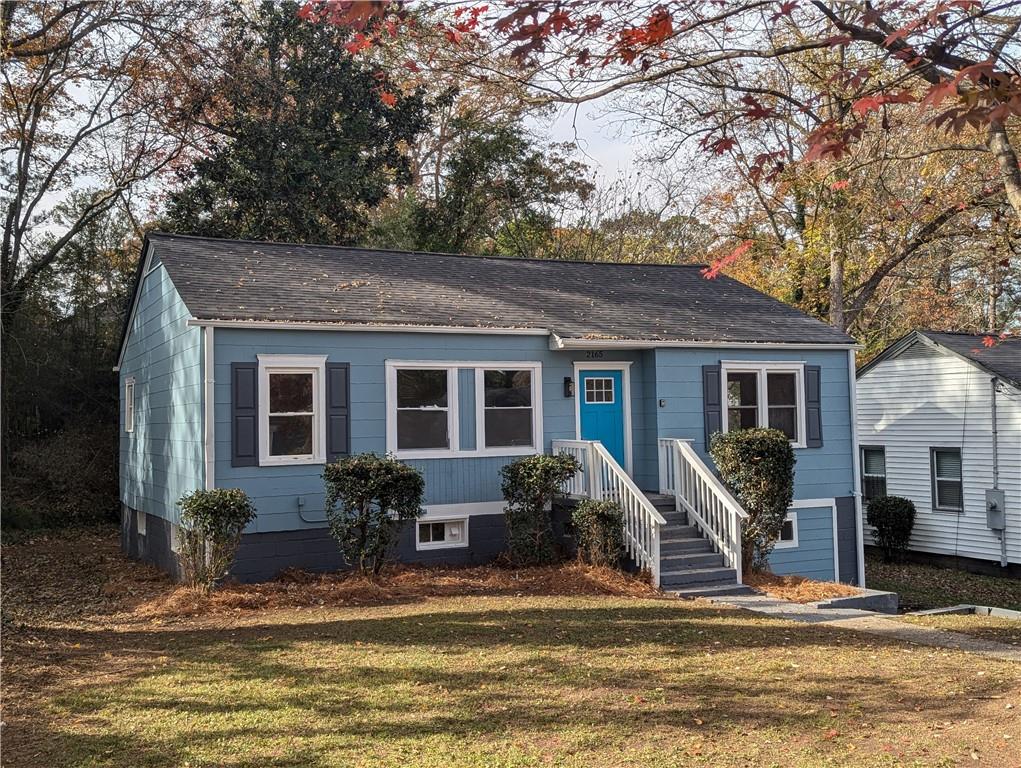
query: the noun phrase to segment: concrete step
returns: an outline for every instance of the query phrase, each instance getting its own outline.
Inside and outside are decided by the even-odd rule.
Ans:
[[[701,586],[696,586],[674,589],[667,589],[666,591],[679,597],[691,599],[702,597],[710,598],[737,595],[751,594],[755,591],[745,585],[731,584],[727,584],[713,584]]]
[[[688,523],[687,516],[685,512],[672,511],[661,511],[660,513],[665,519],[668,525],[687,525]]]
[[[663,570],[660,575],[660,586],[665,589],[673,587],[681,588],[723,583],[723,582],[736,583],[736,570],[731,568],[715,567],[706,568],[688,568],[669,571]]]
[[[699,537],[697,538],[687,538],[668,540],[662,540],[660,546],[660,551],[662,558],[674,554],[690,554],[712,552],[712,546],[708,539]]]
[[[652,504],[658,508],[663,507],[667,507],[674,508],[676,503],[675,496],[650,492],[645,492],[645,495]]]
[[[703,569],[709,567],[723,567],[723,555],[715,552],[702,552],[662,555],[661,549],[661,572],[672,572],[682,569]]]

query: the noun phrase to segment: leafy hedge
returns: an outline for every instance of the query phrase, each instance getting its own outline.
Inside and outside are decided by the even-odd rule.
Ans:
[[[867,522],[873,529],[873,538],[882,551],[885,562],[891,562],[901,560],[908,547],[917,511],[912,501],[901,497],[891,496],[881,496],[870,500],[867,509]]]
[[[528,455],[501,468],[503,497],[507,502],[505,517],[510,561],[515,565],[537,565],[551,563],[555,556],[551,520],[551,506],[553,499],[567,480],[580,470],[580,464],[570,455]]]
[[[572,522],[577,543],[578,557],[588,564],[618,568],[624,553],[623,514],[618,503],[608,500],[600,501],[585,499],[576,506],[572,513]]]
[[[180,562],[187,582],[208,592],[227,574],[236,554],[244,528],[256,517],[256,510],[248,496],[241,489],[225,489],[198,490],[182,497],[178,503],[182,511],[181,520],[183,529]]]
[[[404,521],[417,519],[422,513],[424,479],[419,471],[389,456],[381,457],[371,452],[347,457],[326,466],[323,474],[326,490],[326,514],[331,534],[338,544],[347,563],[356,567],[363,573],[378,574],[390,555],[398,532]]]
[[[714,434],[711,440],[710,452],[723,482],[735,495],[749,515],[742,528],[742,566],[746,570],[753,566],[764,567],[768,557],[779,537],[789,508],[793,500],[795,455],[788,437],[781,430],[756,428]]]

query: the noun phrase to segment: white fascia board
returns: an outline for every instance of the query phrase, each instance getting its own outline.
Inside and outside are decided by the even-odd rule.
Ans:
[[[549,336],[549,330],[538,328],[502,328],[412,325],[368,324],[240,320],[211,320],[191,318],[186,322],[191,326],[248,329],[301,330],[347,332],[426,333],[449,334],[500,335]]]
[[[751,342],[658,340],[594,339],[566,339],[553,333],[550,338],[550,349],[556,351],[566,350],[605,349],[627,349],[631,350],[663,348],[720,348],[743,349],[794,349],[817,350],[851,350],[863,348],[859,344],[833,343],[829,344],[817,343]]]
[[[141,274],[136,285],[127,320],[126,328],[116,363],[112,370],[119,373],[123,360],[123,356],[130,337],[131,330],[144,284],[147,278],[154,270],[151,265],[153,245],[149,243],[143,256],[143,264],[141,268]]]

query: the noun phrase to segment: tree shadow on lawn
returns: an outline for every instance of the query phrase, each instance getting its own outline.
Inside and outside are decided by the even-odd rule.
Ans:
[[[782,729],[794,738],[868,718],[874,722],[939,721],[957,721],[976,716],[974,699],[1002,694],[1012,683],[936,667],[928,650],[905,655],[903,643],[827,628],[792,624],[732,610],[666,602],[622,607],[484,608],[480,610],[402,611],[396,616],[377,609],[359,609],[351,619],[250,625],[231,628],[161,628],[154,630],[40,630],[18,654],[42,644],[59,655],[48,660],[66,669],[66,686],[54,680],[43,694],[44,706],[10,713],[3,748],[48,755],[43,764],[62,765],[60,756],[90,756],[105,765],[176,765],[196,758],[193,753],[242,740],[255,744],[297,740],[285,755],[259,757],[252,765],[317,765],[330,761],[315,749],[354,749],[358,742],[383,743],[441,736],[463,740],[535,738],[567,728],[597,734],[665,729],[681,733],[708,730]],[[954,695],[942,695],[935,681],[942,675],[954,681]],[[103,733],[71,732],[69,722],[82,723]],[[154,731],[152,744],[139,732]]]

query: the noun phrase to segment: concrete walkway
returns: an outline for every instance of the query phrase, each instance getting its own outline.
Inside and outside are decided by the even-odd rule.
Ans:
[[[762,614],[804,623],[818,624],[863,632],[914,644],[962,651],[1005,660],[1021,661],[1021,648],[1005,644],[929,627],[901,622],[892,617],[868,611],[853,609],[824,609],[812,604],[799,604],[776,599],[765,595],[751,594],[714,598],[712,602],[742,608]]]

